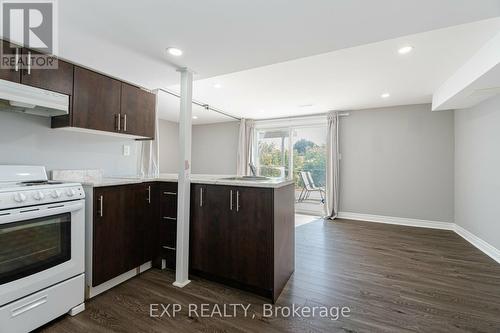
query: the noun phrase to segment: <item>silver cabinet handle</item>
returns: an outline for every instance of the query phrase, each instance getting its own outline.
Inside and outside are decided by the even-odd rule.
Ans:
[[[232,212],[233,208],[233,190],[230,190],[230,209]]]
[[[20,49],[16,48],[15,59],[15,71],[17,72],[19,69],[19,50]]]
[[[203,207],[203,187],[200,187],[200,207]]]
[[[151,201],[151,186],[148,186],[147,191],[147,201],[150,205]]]
[[[99,198],[99,211],[98,213],[100,217],[103,217],[103,196],[102,194]]]
[[[116,130],[119,131],[121,130],[121,118],[120,114],[116,114],[115,116],[116,122]]]
[[[240,204],[239,206],[239,201],[240,193],[238,189],[236,192],[236,211],[239,212]]]
[[[32,74],[31,73],[31,53],[32,52],[28,51],[28,62],[27,60],[28,66],[28,75]]]
[[[175,192],[163,192],[164,195],[172,195],[176,196],[178,194]]]
[[[164,216],[163,219],[168,220],[176,221],[177,219],[173,217],[170,217]]]
[[[127,114],[124,114],[124,118],[123,131],[126,132],[127,130]]]

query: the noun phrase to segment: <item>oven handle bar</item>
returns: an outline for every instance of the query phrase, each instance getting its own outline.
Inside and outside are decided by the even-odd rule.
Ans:
[[[47,301],[47,297],[46,295],[37,299],[17,308],[13,309],[11,313],[11,317],[13,318],[26,312],[34,309],[46,303]]]
[[[55,215],[74,212],[80,210],[84,208],[84,200],[78,200],[78,201],[62,203],[55,203],[41,206],[37,207],[23,208],[18,208],[12,211],[7,215],[0,216],[0,225],[4,224],[33,219]],[[37,208],[37,210],[33,210]]]

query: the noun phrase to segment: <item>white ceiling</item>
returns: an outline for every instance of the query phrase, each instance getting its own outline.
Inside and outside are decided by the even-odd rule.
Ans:
[[[179,98],[175,96],[160,90],[158,93],[158,115],[160,119],[162,119],[174,122],[179,122],[179,114],[180,102]],[[203,124],[217,123],[224,122],[235,121],[236,119],[229,117],[205,108],[195,104],[193,104],[192,109],[192,115],[197,118],[192,120],[193,125]]]
[[[64,0],[59,2],[59,36],[60,56],[150,89],[163,88],[178,82],[178,75],[174,70],[174,66],[187,66],[196,72],[196,80],[313,55],[363,44],[483,19],[500,15],[500,0],[344,0],[340,1],[324,0],[293,1],[287,0],[254,0],[250,1],[218,0],[204,1],[180,0]],[[166,57],[165,48],[169,46],[176,46],[184,50],[184,56],[174,59]]]
[[[318,113],[330,110],[344,110],[431,102],[433,92],[483,45],[500,30],[500,18],[496,18],[477,22],[403,37],[290,61],[202,80],[195,81],[193,92],[195,98],[235,115],[257,119]],[[397,50],[404,45],[413,45],[414,51],[405,55],[398,54]],[[383,99],[379,96],[385,92],[390,92],[390,98]],[[213,88],[216,83],[222,84],[220,89]],[[171,86],[170,90],[178,90],[178,86]]]

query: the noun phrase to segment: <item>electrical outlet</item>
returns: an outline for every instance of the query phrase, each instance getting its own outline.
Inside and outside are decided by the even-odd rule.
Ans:
[[[128,145],[123,145],[123,156],[130,156],[130,146]]]

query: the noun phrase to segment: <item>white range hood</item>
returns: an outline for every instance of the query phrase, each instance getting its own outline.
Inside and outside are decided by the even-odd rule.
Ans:
[[[53,117],[51,116],[67,115],[69,111],[69,96],[62,94],[21,84],[4,80],[0,80],[0,110],[7,111],[21,112],[40,116]]]

